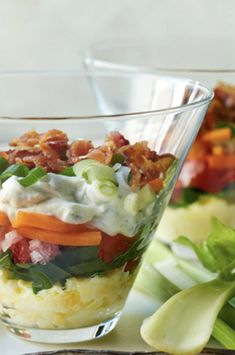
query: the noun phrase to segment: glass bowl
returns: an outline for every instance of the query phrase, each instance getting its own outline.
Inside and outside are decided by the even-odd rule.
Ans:
[[[165,40],[157,38],[151,40],[148,38],[130,41],[126,40],[109,42],[97,43],[84,53],[84,63],[89,70],[93,69],[122,72],[127,71],[133,72],[144,71],[166,75],[183,76],[195,80],[199,80],[215,90],[215,96],[205,117],[205,122],[187,159],[181,175],[177,184],[170,204],[167,208],[157,231],[157,235],[160,239],[170,243],[180,235],[186,235],[198,243],[202,242],[210,233],[212,216],[216,216],[225,224],[235,227],[235,104],[235,57],[234,44],[230,39],[206,37],[202,39],[194,38],[170,39]],[[175,243],[174,248],[180,249]]]
[[[197,81],[143,73],[89,74],[73,72],[48,73],[32,72],[28,73],[1,73],[0,78],[0,182],[0,317],[5,326],[16,335],[27,340],[52,343],[62,343],[88,340],[103,336],[114,328],[121,315],[124,304],[136,276],[142,255],[149,244],[169,199],[187,153],[199,129],[213,93]]]

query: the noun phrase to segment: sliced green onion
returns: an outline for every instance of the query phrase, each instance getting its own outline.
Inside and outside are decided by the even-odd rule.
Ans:
[[[93,181],[98,180],[110,181],[114,183],[116,183],[115,173],[114,172],[113,168],[107,165],[101,163],[95,160],[89,159],[84,159],[73,166],[74,173],[78,176],[84,178],[88,183],[92,183]]]
[[[112,182],[111,181],[95,180],[92,184],[92,191],[97,198],[102,201],[109,201],[113,199],[117,196],[118,192],[118,189],[116,185]]]
[[[27,187],[28,187],[34,184],[43,177],[47,175],[46,171],[44,169],[40,167],[37,167],[29,171],[28,175],[26,177],[19,179],[18,180],[18,181],[22,186]]]
[[[8,162],[4,157],[0,156],[0,174],[1,174],[8,168],[9,164]]]
[[[76,176],[74,172],[73,167],[68,167],[64,169],[60,174],[61,175],[69,176],[71,177]]]
[[[20,164],[13,164],[15,165],[10,165],[0,176],[0,182],[2,182],[2,183],[12,176],[24,177],[28,174],[29,170],[27,166]]]

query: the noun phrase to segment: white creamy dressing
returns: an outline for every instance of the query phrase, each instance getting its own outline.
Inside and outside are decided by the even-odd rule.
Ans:
[[[129,213],[124,209],[124,200],[127,193],[131,191],[127,183],[125,185],[120,181],[124,181],[126,176],[126,171],[119,169],[116,179],[121,182],[118,189],[118,194],[108,201],[104,201],[95,192],[93,184],[89,184],[83,179],[79,177],[71,177],[50,173],[32,186],[28,187],[23,187],[18,181],[16,176],[11,177],[3,183],[0,189],[0,211],[5,212],[8,216],[10,220],[13,220],[18,210],[22,210],[51,215],[56,217],[66,223],[79,224],[89,222],[89,224],[99,229],[112,236],[120,233],[126,236],[131,237],[135,235],[138,226],[140,222],[140,216]]]

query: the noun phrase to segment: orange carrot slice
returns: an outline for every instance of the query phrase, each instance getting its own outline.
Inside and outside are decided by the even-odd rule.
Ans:
[[[31,227],[22,227],[17,229],[20,235],[29,239],[34,239],[49,243],[54,244],[69,246],[90,246],[99,245],[101,241],[102,237],[101,232],[97,230],[92,230],[85,232],[59,233],[52,231]]]
[[[235,154],[230,154],[232,155],[222,155],[218,156],[214,155],[208,155],[206,158],[209,168],[213,169],[222,170],[230,169],[235,170]]]
[[[8,217],[4,212],[0,212],[0,226],[8,226],[10,225],[10,221]]]
[[[19,228],[25,226],[35,227],[37,228],[44,229],[50,231],[54,231],[63,233],[74,232],[81,232],[89,230],[86,226],[85,224],[69,224],[64,222],[60,220],[55,217],[48,215],[36,213],[24,211],[18,211],[16,216],[11,225],[15,228]]]
[[[224,141],[231,139],[232,135],[232,131],[231,128],[227,127],[223,127],[225,128],[220,128],[209,131],[203,134],[202,138],[201,136],[202,141],[207,142],[212,142],[210,143]]]
[[[157,178],[149,182],[150,187],[151,186],[154,191],[155,192],[159,192],[163,187],[163,181],[161,179]]]
[[[195,159],[199,159],[204,158],[204,157],[206,153],[207,149],[206,144],[199,140],[196,140],[191,148],[187,157],[187,160]]]

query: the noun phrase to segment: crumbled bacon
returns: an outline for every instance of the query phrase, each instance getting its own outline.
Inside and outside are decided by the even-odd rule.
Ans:
[[[220,82],[217,87],[216,87],[214,92],[215,94],[215,99],[217,99],[221,101],[227,108],[235,108],[235,90],[234,86],[233,86]]]
[[[130,144],[128,140],[122,135],[118,132],[117,131],[113,131],[107,135],[106,140],[107,145],[110,145],[115,148],[119,148]]]
[[[10,145],[16,148],[12,149],[7,152],[8,160],[10,164],[19,163],[27,165],[30,169],[39,166],[43,167],[46,171],[51,172],[61,172],[64,168],[68,166],[67,158],[66,153],[69,147],[68,138],[64,132],[54,129],[47,132],[43,134],[39,134],[35,131],[29,131],[19,138],[12,141]]]
[[[64,132],[54,129],[40,135],[39,144],[42,152],[44,152],[46,156],[52,159],[65,159],[66,157],[66,152],[68,148],[68,138],[67,136]]]
[[[127,163],[131,168],[132,175],[131,176],[131,185],[133,189],[145,184],[148,182],[165,174],[165,173],[169,167],[173,162],[175,158],[169,154],[158,156],[155,151],[151,151],[148,147],[147,142],[143,141],[144,142],[139,142],[132,145],[128,145],[123,147],[119,149],[119,152],[123,154],[126,158]]]
[[[92,150],[94,148],[92,143],[88,140],[77,140],[72,143],[67,152],[67,155],[69,163],[73,164],[79,161],[80,157],[87,155],[91,149]]]
[[[86,157],[90,159],[93,159],[105,164],[110,164],[111,160],[112,160],[113,152],[112,148],[108,146],[104,145],[100,147],[92,150],[88,153]]]
[[[212,130],[216,128],[217,124],[222,122],[226,124],[226,122],[231,122],[235,123],[235,87],[230,85],[225,84],[220,81],[214,90],[215,96],[211,103],[207,112],[202,126],[200,130],[199,135],[204,133],[205,131]]]
[[[98,147],[94,147],[90,141],[86,140],[79,140],[75,141],[71,144],[69,144],[67,135],[63,132],[55,129],[39,135],[36,131],[29,131],[19,138],[12,141],[11,146],[15,148],[5,152],[0,152],[0,154],[5,154],[10,164],[19,163],[24,164],[31,168],[38,166],[42,167],[48,172],[53,172],[58,173],[82,159],[86,158],[93,159],[105,164],[110,164],[114,154],[121,154],[124,159],[124,165],[131,167],[131,188],[135,189],[156,178],[164,176],[166,171],[173,161],[174,157],[170,155],[166,155],[158,156],[155,151],[150,150],[146,141],[139,142],[131,145],[127,139],[118,132],[110,132],[107,136],[104,144]]]
[[[23,148],[24,149],[35,147],[39,142],[39,137],[40,137],[39,133],[34,130],[30,130],[21,136],[21,137],[13,139],[10,143],[10,146]]]

